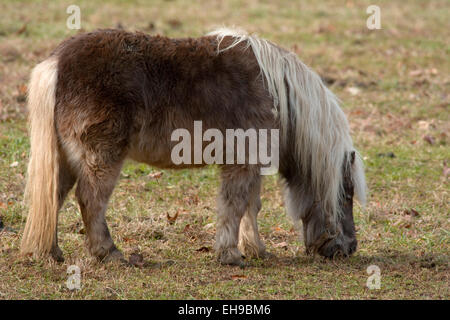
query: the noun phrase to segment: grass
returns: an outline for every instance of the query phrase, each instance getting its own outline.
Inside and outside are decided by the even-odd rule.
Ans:
[[[366,209],[356,207],[355,214],[359,243],[358,253],[346,260],[328,261],[306,255],[298,233],[286,216],[277,177],[273,176],[265,178],[263,193],[263,208],[259,218],[261,233],[269,251],[277,256],[266,260],[250,260],[247,269],[220,266],[215,260],[212,248],[214,236],[215,202],[218,186],[218,170],[214,166],[203,170],[164,171],[159,179],[151,175],[159,170],[131,162],[126,164],[108,208],[108,222],[116,243],[126,254],[141,253],[147,262],[143,268],[126,268],[115,264],[103,265],[88,256],[84,243],[83,228],[77,204],[71,192],[60,215],[60,244],[67,260],[61,264],[18,257],[18,249],[26,211],[22,200],[29,145],[26,128],[25,90],[30,71],[37,62],[44,59],[62,39],[77,32],[66,28],[66,1],[3,1],[0,5],[0,215],[6,227],[0,234],[0,299],[314,299],[449,299],[449,182],[443,171],[450,162],[449,136],[450,76],[450,31],[448,27],[450,7],[447,1],[379,1],[383,29],[370,31],[365,26],[369,1],[327,1],[311,4],[295,1],[243,0],[196,2],[179,0],[165,1],[112,1],[100,3],[85,0],[76,2],[81,8],[82,27],[85,31],[121,25],[125,28],[176,37],[201,35],[221,24],[239,26],[296,52],[302,60],[322,75],[342,101],[350,122],[355,143],[364,158],[370,195]],[[67,269],[72,263],[82,268],[81,290],[71,291],[66,288]],[[367,267],[373,264],[379,266],[381,273],[381,289],[372,291],[366,287]],[[179,215],[175,223],[170,224],[166,215],[174,216],[177,211]]]

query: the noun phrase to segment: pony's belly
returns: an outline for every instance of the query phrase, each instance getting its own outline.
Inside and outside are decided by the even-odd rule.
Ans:
[[[148,148],[148,146],[143,148],[138,146],[131,147],[128,153],[128,158],[138,162],[145,163],[149,165],[163,169],[179,169],[199,167],[203,167],[207,164],[204,163],[200,164],[188,164],[184,163],[180,164],[175,164],[171,157],[172,150],[169,146],[159,145]]]
[[[157,146],[140,145],[136,143],[131,146],[128,153],[128,157],[135,161],[145,163],[154,166],[165,168],[169,168],[173,165],[170,157],[170,149],[163,146],[155,147]]]

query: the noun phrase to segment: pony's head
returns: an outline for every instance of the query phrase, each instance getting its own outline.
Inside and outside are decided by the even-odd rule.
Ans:
[[[355,161],[355,151],[346,154],[342,168],[342,186],[340,192],[338,214],[336,218],[332,219],[325,211],[320,201],[314,201],[302,218],[304,231],[304,240],[308,252],[316,252],[325,257],[332,258],[339,256],[349,256],[356,251],[357,243],[353,212],[354,183],[353,176]]]
[[[340,107],[338,98],[327,88],[318,75],[302,62],[292,53],[255,36],[249,35],[244,32],[222,29],[210,34],[218,37],[220,43],[227,36],[234,36],[234,41],[219,51],[227,50],[245,41],[250,45],[264,77],[266,87],[273,100],[273,108],[278,120],[281,134],[279,171],[286,183],[285,198],[288,213],[294,221],[303,220],[304,237],[307,250],[332,258],[338,254],[351,255],[356,249],[355,227],[353,220],[353,194],[363,206],[365,202],[365,180],[362,162],[354,150],[346,115]]]

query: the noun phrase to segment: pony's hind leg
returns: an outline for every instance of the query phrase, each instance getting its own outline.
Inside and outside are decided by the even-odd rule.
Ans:
[[[257,216],[261,208],[260,192],[261,184],[261,178],[257,179],[255,176],[255,182],[252,186],[252,188],[249,192],[249,203],[248,208],[241,221],[239,235],[239,240],[238,249],[247,257],[261,258],[266,256],[265,246],[261,240],[259,235],[257,223]]]
[[[60,210],[64,203],[65,198],[76,182],[76,178],[71,171],[71,170],[64,157],[61,156],[59,162],[59,171],[58,194],[58,211]],[[58,241],[57,228],[55,229],[55,235],[52,247],[50,253],[54,260],[60,262],[64,262],[63,253],[58,245]]]
[[[103,261],[116,260],[123,260],[123,255],[116,247],[112,239],[106,222],[105,215],[108,201],[114,188],[127,152],[129,143],[130,121],[130,115],[126,108],[119,107],[114,104],[92,105],[86,104],[73,106],[68,102],[61,103],[57,117],[58,130],[62,147],[69,163],[77,178],[77,185],[75,194],[78,201],[84,224],[87,238],[87,245],[91,254]]]
[[[112,260],[123,260],[123,255],[116,247],[112,239],[106,222],[105,215],[109,198],[112,193],[121,169],[122,161],[108,164],[104,162],[95,168],[84,163],[82,173],[79,178],[76,191],[76,196],[78,200],[83,220],[86,230],[88,247],[91,254],[104,262]]]
[[[222,184],[218,199],[218,213],[216,239],[215,249],[220,263],[225,264],[244,266],[243,256],[237,247],[238,243],[239,231],[241,219],[244,215],[248,207],[251,192],[259,182],[259,169],[255,166],[225,166],[222,170]]]

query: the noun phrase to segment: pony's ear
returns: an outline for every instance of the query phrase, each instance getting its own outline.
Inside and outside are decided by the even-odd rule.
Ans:
[[[355,151],[351,151],[350,154],[350,160],[352,161],[350,161],[352,165],[354,164],[355,160]]]

